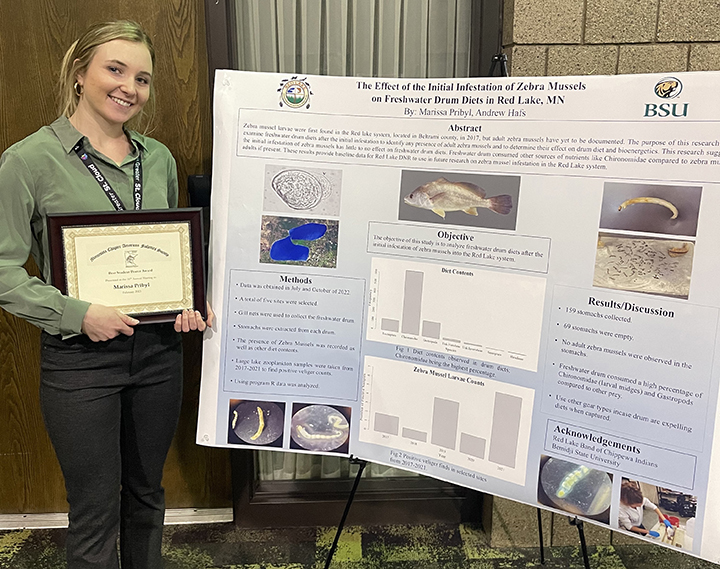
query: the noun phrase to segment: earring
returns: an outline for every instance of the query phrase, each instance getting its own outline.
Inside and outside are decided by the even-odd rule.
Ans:
[[[82,95],[83,91],[83,87],[76,81],[73,87],[76,94],[79,98]]]

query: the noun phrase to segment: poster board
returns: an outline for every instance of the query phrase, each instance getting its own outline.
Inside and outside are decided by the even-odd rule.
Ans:
[[[382,79],[299,76],[222,71],[216,76],[210,293],[219,324],[205,339],[197,442],[206,445],[348,455],[409,470],[499,496],[570,514],[627,533],[639,523],[660,534],[651,541],[718,562],[720,543],[710,537],[718,523],[719,455],[717,451],[718,353],[720,206],[719,73],[551,78]],[[667,529],[651,507],[633,509],[624,486],[640,492],[671,522]]]

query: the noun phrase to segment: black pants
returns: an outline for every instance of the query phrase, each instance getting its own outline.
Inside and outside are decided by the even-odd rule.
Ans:
[[[131,337],[122,336],[106,342],[93,343],[84,335],[65,340],[43,333],[41,364],[41,404],[44,419],[64,476],[69,506],[69,527],[66,542],[68,569],[118,569],[117,541],[120,536],[120,555],[123,569],[158,569],[162,566],[161,544],[164,515],[164,493],[161,483],[164,463],[178,421],[182,388],[182,360],[180,338],[170,325],[140,325]]]

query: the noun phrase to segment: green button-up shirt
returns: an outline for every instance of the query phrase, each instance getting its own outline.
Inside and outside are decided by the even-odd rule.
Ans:
[[[52,334],[72,335],[81,333],[81,326],[89,303],[62,295],[59,290],[37,278],[29,276],[23,266],[31,253],[47,282],[50,277],[50,262],[46,229],[46,216],[50,213],[113,211],[114,207],[97,182],[73,150],[76,143],[83,138],[85,152],[91,155],[99,169],[128,209],[133,209],[133,163],[140,152],[143,172],[143,209],[177,208],[178,194],[176,163],[168,149],[161,143],[132,131],[128,132],[134,149],[120,165],[94,149],[86,138],[74,128],[66,117],[61,117],[6,150],[0,158],[0,307],[15,315],[23,318]]]

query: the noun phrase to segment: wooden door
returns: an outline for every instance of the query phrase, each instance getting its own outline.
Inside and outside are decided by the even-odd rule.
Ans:
[[[151,135],[167,145],[177,160],[181,192],[181,206],[187,205],[185,183],[189,174],[209,173],[211,168],[211,113],[203,4],[196,0],[103,0],[91,2],[72,0],[30,0],[20,3],[3,0],[0,4],[0,152],[57,117],[56,88],[61,58],[71,43],[91,23],[114,19],[130,19],[140,22],[153,38],[157,53],[156,77],[157,105],[156,127]],[[67,508],[62,477],[41,418],[38,399],[39,373],[39,330],[0,309],[0,490],[0,514],[64,512]],[[228,451],[200,447],[194,444],[200,369],[201,339],[196,336],[185,339],[185,391],[181,421],[167,462],[164,481],[168,507],[225,507],[231,505]],[[36,266],[30,260],[27,269],[37,275]]]

